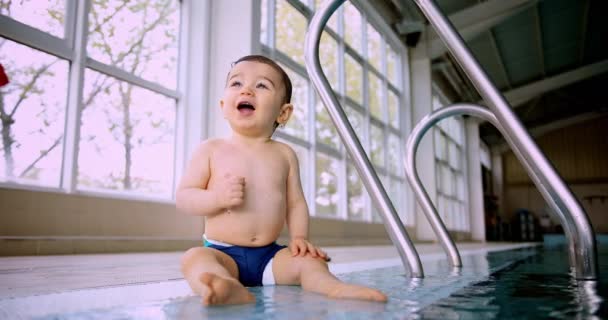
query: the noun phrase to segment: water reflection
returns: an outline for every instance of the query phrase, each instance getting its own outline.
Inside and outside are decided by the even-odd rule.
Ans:
[[[576,281],[574,275],[568,273],[569,266],[565,252],[517,250],[503,253],[467,255],[463,256],[463,268],[451,268],[445,258],[425,262],[426,279],[406,278],[403,267],[394,267],[370,270],[340,275],[340,279],[352,283],[378,288],[390,296],[387,304],[349,300],[332,300],[320,295],[304,291],[298,286],[259,287],[250,289],[257,299],[255,304],[236,306],[204,307],[197,296],[162,301],[143,305],[133,306],[48,317],[48,319],[273,319],[365,319],[373,318],[408,319],[438,318],[443,319],[523,319],[549,318],[568,319],[576,318],[597,319],[607,312],[605,299],[608,282]],[[608,266],[604,265],[600,270],[605,272]]]

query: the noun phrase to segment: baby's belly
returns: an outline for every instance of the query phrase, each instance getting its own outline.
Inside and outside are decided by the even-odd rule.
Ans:
[[[206,218],[205,229],[205,234],[207,238],[231,244],[242,246],[250,246],[254,247],[267,245],[275,241],[279,236],[285,224],[285,214],[277,212],[249,212],[232,210],[221,214]]]

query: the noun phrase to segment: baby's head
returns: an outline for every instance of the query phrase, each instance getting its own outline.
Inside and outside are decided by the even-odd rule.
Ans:
[[[270,81],[269,85],[272,87],[275,98],[279,98],[278,102],[282,110],[284,106],[288,106],[287,118],[279,116],[281,122],[278,120],[274,120],[273,131],[281,124],[285,124],[292,110],[291,103],[292,86],[291,81],[284,69],[271,59],[261,55],[247,55],[233,62],[226,78],[226,89],[230,89],[235,78],[239,81],[239,74],[241,74],[241,69],[240,64],[249,63],[256,63],[265,65],[268,75],[263,77]],[[275,81],[270,80],[275,78]]]
[[[289,77],[282,67],[273,60],[264,56],[260,55],[248,55],[243,57],[232,63],[231,68],[234,68],[238,63],[246,61],[256,62],[260,63],[265,64],[271,67],[280,74],[281,79],[285,90],[284,95],[283,103],[285,104],[291,102],[292,90],[292,85],[291,81]]]

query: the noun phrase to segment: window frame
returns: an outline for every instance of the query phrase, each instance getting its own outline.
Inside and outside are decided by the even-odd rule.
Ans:
[[[466,140],[464,136],[465,125],[462,116],[457,116],[443,119],[433,128],[434,153],[435,164],[436,196],[437,210],[447,229],[462,232],[470,232],[470,226],[468,213],[468,188],[466,188],[467,180],[466,155]],[[442,108],[449,103],[447,98],[435,87],[433,89],[433,111]],[[451,163],[452,152],[456,152],[457,166]],[[450,190],[446,190],[446,185],[443,180],[450,179]],[[458,130],[461,133],[459,138],[455,137],[454,130]],[[449,177],[444,177],[444,171],[449,172]],[[438,150],[443,153],[438,155]],[[444,150],[437,149],[442,147]],[[458,192],[459,188],[462,192]]]
[[[404,169],[396,173],[389,172],[388,135],[396,135],[399,139],[399,158],[403,155],[405,136],[408,129],[403,115],[409,107],[409,100],[406,99],[408,78],[402,71],[408,69],[402,65],[407,64],[405,49],[388,26],[384,26],[378,16],[373,14],[369,5],[359,1],[353,1],[349,3],[355,6],[362,16],[361,32],[363,39],[363,46],[361,54],[345,41],[343,6],[337,8],[337,31],[326,26],[324,30],[338,45],[338,59],[337,63],[338,83],[334,88],[334,93],[343,107],[354,109],[363,116],[363,131],[361,143],[370,156],[371,137],[370,133],[372,123],[380,127],[382,132],[383,165],[374,166],[379,176],[385,177],[389,183],[384,187],[389,194],[393,183],[398,185],[402,197],[401,204],[397,203],[396,208],[403,216],[406,225],[413,226],[415,217],[410,208],[411,196],[407,190]],[[311,161],[307,167],[310,172],[301,172],[302,180],[309,179],[308,190],[304,190],[307,198],[313,200],[309,205],[311,216],[317,216],[316,207],[314,200],[317,169],[314,159],[318,153],[335,158],[340,164],[338,191],[340,198],[336,217],[343,220],[350,220],[348,208],[347,184],[347,164],[351,162],[344,147],[335,148],[318,140],[315,131],[316,116],[314,87],[303,66],[294,61],[277,49],[275,39],[276,1],[285,1],[304,16],[309,24],[315,11],[314,1],[286,0],[265,0],[260,3],[266,11],[265,39],[259,38],[262,53],[293,69],[308,79],[309,101],[308,106],[295,106],[307,108],[309,117],[308,139],[306,141],[277,130],[274,136],[278,138],[308,149],[312,159],[303,159],[299,161]],[[375,68],[368,60],[366,42],[368,24],[380,34],[380,67],[385,71],[388,66],[388,45],[396,57],[396,83],[391,82],[386,71],[384,75],[382,71]],[[345,59],[346,53],[356,60],[362,67],[362,104],[346,96]],[[368,71],[379,77],[382,84],[382,93],[379,98],[382,112],[382,120],[372,116],[368,107],[369,101],[369,90]],[[393,126],[389,118],[388,103],[388,91],[396,92],[397,104],[398,127]],[[364,222],[379,222],[373,218],[371,199],[365,191]]]
[[[26,46],[34,50],[41,51],[65,60],[69,62],[66,97],[63,146],[59,186],[54,187],[13,181],[0,181],[0,187],[24,190],[48,192],[58,192],[70,194],[88,195],[103,198],[111,198],[164,203],[173,203],[175,190],[178,179],[177,175],[181,169],[180,162],[183,158],[184,143],[180,141],[185,135],[181,126],[184,122],[184,109],[187,102],[183,93],[187,82],[183,73],[188,56],[188,49],[183,40],[189,38],[189,20],[186,16],[191,5],[190,1],[177,1],[179,8],[179,20],[177,47],[177,84],[175,89],[170,89],[152,81],[141,78],[123,70],[88,57],[86,51],[89,13],[92,5],[90,0],[82,1],[66,1],[64,29],[64,38],[60,38],[4,15],[0,15],[0,37]],[[175,100],[175,119],[174,128],[172,182],[169,193],[162,196],[155,196],[134,190],[77,189],[77,169],[80,134],[79,124],[81,119],[84,81],[84,74],[87,68],[103,74]],[[203,10],[204,15],[208,15],[208,8]]]

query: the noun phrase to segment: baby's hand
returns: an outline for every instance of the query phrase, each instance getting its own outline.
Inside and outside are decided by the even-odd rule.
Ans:
[[[231,208],[236,207],[242,204],[244,200],[244,196],[245,178],[238,176],[234,176],[226,172],[224,179],[220,179],[215,187],[216,196],[219,203],[221,207],[227,209]]]
[[[308,252],[312,257],[319,258],[323,259],[328,261],[328,257],[325,252],[308,241],[304,239],[300,238],[292,239],[288,246],[293,256],[305,256]]]

